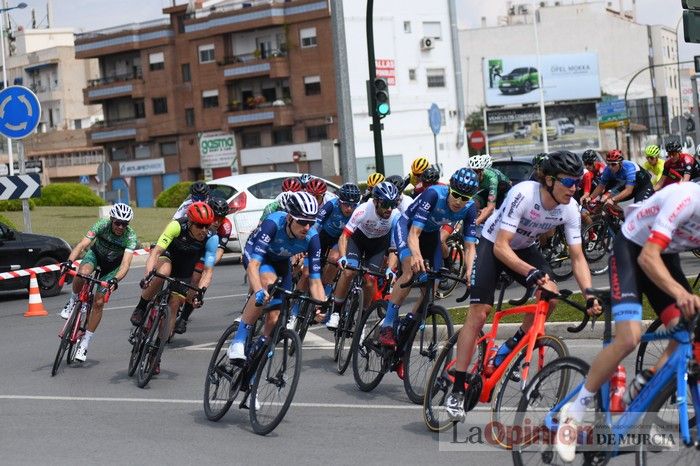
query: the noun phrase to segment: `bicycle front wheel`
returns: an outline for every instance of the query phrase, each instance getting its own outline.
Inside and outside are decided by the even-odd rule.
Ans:
[[[71,344],[70,340],[73,329],[80,314],[79,308],[80,306],[80,302],[76,302],[75,306],[68,320],[65,324],[63,330],[63,334],[60,340],[59,346],[53,364],[51,373],[52,377],[57,373],[64,355]]]
[[[598,220],[585,227],[582,233],[582,248],[592,274],[595,275],[600,275],[608,271],[608,256],[612,248],[612,239],[606,222]]]
[[[413,326],[412,332],[408,335],[406,347],[402,359],[404,370],[403,382],[407,396],[414,404],[422,404],[424,399],[426,383],[435,360],[445,344],[455,334],[451,318],[444,307],[433,305],[428,310],[425,321]]]
[[[342,310],[341,323],[336,331],[337,339],[337,371],[339,375],[343,375],[350,363],[352,354],[352,345],[354,332],[356,324],[360,317],[363,301],[363,292],[361,288],[352,290]]]
[[[557,227],[554,235],[551,239],[550,246],[544,251],[544,255],[552,270],[552,275],[555,280],[560,281],[568,280],[573,274],[573,269],[567,242],[561,227]]]
[[[666,349],[667,344],[667,340],[657,340],[655,341],[642,341],[639,346],[635,360],[635,374],[638,374],[644,370],[654,367]],[[645,333],[654,333],[660,330],[665,330],[663,322],[658,318],[649,325]]]
[[[380,304],[375,304],[366,311],[357,326],[353,337],[352,346],[352,356],[353,374],[356,384],[360,390],[368,392],[377,387],[381,381],[385,373],[382,355],[384,351],[378,341],[380,328],[384,317],[384,313]]]
[[[226,414],[235,399],[231,396],[234,391],[237,384],[241,369],[231,364],[228,358],[227,351],[233,337],[238,328],[238,322],[236,322],[227,328],[219,339],[210,360],[205,378],[204,395],[204,411],[207,418],[212,421],[218,421]]]
[[[266,435],[274,430],[283,419],[292,402],[299,380],[301,368],[301,342],[296,332],[283,328],[274,347],[270,345],[266,348],[267,352],[260,362],[255,375],[255,379],[250,389],[250,407],[249,411],[250,421],[254,432],[260,435]]]
[[[170,309],[166,308],[164,312],[159,312],[157,317],[153,322],[145,342],[141,357],[138,366],[136,375],[137,387],[144,388],[148,383],[154,374],[165,346],[170,326]],[[160,333],[164,337],[159,337]]]

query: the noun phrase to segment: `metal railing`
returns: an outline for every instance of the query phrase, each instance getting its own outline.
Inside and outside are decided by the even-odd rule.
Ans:
[[[135,31],[152,28],[160,26],[170,26],[170,18],[163,18],[165,19],[160,19],[137,23],[123,25],[77,34],[75,35],[76,41],[87,40],[107,35],[115,34],[124,31]]]
[[[144,119],[145,117],[144,115],[134,116],[106,120],[97,122],[92,126],[93,128],[110,127],[118,126],[127,123],[136,123],[140,120]]]
[[[118,82],[122,82],[137,79],[142,79],[143,75],[142,69],[138,67],[138,69],[132,72],[124,74],[118,75],[112,75],[99,78],[95,79],[88,80],[88,86],[91,87]]]
[[[266,51],[264,54],[258,51],[244,54],[225,56],[222,65],[237,64],[241,64],[250,62],[258,60],[267,60],[271,58],[282,57],[287,57],[287,51],[283,49],[274,49],[276,50]]]
[[[103,154],[73,154],[69,155],[46,156],[41,158],[44,160],[44,166],[48,168],[71,166],[100,164],[106,160]]]

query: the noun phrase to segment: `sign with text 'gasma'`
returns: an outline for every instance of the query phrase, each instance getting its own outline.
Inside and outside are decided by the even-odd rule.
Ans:
[[[206,169],[224,167],[231,167],[234,163],[236,156],[236,142],[233,134],[215,132],[213,133],[202,133],[199,138],[200,160],[200,165],[202,169]]]
[[[601,93],[599,79],[597,54],[592,53],[541,55],[539,68],[536,55],[507,56],[486,58],[483,62],[484,88],[486,106],[504,106],[539,102],[540,94],[538,89],[541,81],[545,102],[551,102],[600,98]]]

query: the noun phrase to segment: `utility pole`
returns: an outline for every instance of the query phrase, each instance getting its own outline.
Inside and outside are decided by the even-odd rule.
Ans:
[[[366,23],[366,32],[368,53],[369,75],[369,83],[373,83],[376,77],[376,69],[373,34],[373,4],[374,0],[367,0]],[[384,166],[382,140],[381,132],[382,128],[381,119],[375,108],[370,107],[370,112],[372,116],[372,123],[369,130],[373,131],[374,141],[376,172],[384,173]],[[373,93],[373,87],[368,91]],[[371,101],[373,96],[369,96]]]

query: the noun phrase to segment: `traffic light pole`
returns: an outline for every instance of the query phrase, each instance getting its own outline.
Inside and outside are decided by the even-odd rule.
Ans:
[[[372,116],[372,124],[370,128],[373,133],[375,153],[375,172],[384,173],[384,166],[381,128],[382,126],[381,119],[375,108],[370,107],[370,112]],[[371,84],[376,77],[376,68],[374,48],[373,29],[373,4],[374,0],[367,0],[366,25],[367,46],[368,50],[369,78]]]

